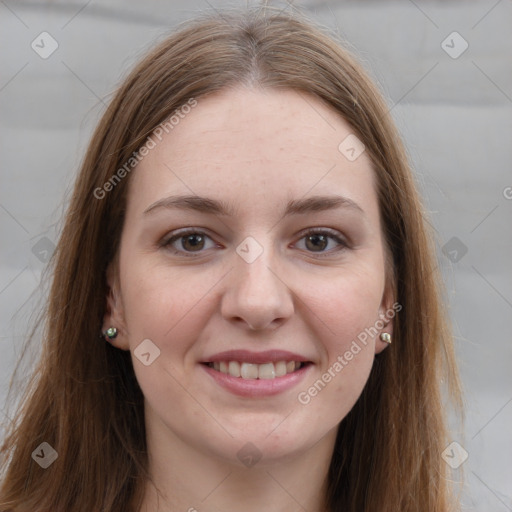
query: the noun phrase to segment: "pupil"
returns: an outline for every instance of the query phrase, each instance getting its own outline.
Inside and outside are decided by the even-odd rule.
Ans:
[[[317,245],[314,242],[313,248],[316,248],[325,249],[325,248],[327,244],[326,236],[324,235],[311,235],[307,237],[307,242],[310,241],[316,240],[317,242],[320,238],[321,240],[321,246]]]
[[[187,249],[186,244],[190,244],[191,248],[197,248],[203,242],[202,238],[204,238],[200,235],[194,234],[186,236],[185,240],[182,244],[184,249]],[[195,242],[193,241],[196,240]]]

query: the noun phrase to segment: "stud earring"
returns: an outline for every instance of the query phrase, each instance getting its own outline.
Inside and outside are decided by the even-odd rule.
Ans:
[[[391,335],[389,333],[385,332],[384,332],[380,334],[380,339],[388,344],[390,344],[392,343],[391,339]]]
[[[117,328],[113,327],[109,327],[103,334],[104,337],[107,338],[107,341],[114,340],[112,339],[116,338],[118,333]]]

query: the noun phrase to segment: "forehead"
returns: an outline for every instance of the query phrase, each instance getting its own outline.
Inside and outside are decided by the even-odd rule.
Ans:
[[[323,194],[335,191],[365,205],[365,209],[376,214],[376,198],[374,190],[374,174],[369,156],[364,151],[356,160],[350,161],[339,149],[340,144],[350,136],[354,137],[353,129],[333,110],[316,97],[298,91],[267,89],[261,90],[238,88],[226,90],[197,99],[197,105],[181,116],[172,129],[160,136],[161,140],[153,136],[156,144],[141,161],[133,174],[129,203],[141,211],[157,199],[175,193],[193,193],[227,199],[231,203],[243,202],[246,207],[256,209],[256,202],[267,204],[284,202],[309,194]]]

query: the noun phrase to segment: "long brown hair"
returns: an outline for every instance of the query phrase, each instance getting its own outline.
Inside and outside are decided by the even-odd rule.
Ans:
[[[148,473],[142,394],[135,377],[129,353],[114,348],[99,337],[107,297],[106,268],[117,253],[123,225],[130,171],[103,195],[97,193],[134,154],[154,130],[192,97],[200,103],[201,96],[237,85],[268,88],[286,88],[314,95],[340,114],[365,145],[374,167],[386,244],[392,256],[391,280],[396,298],[403,308],[394,320],[394,344],[377,357],[363,393],[346,418],[341,422],[329,472],[327,501],[330,511],[373,512],[445,512],[452,509],[446,467],[440,455],[446,445],[441,379],[448,385],[455,405],[459,404],[459,386],[449,325],[445,313],[439,274],[435,264],[433,236],[427,225],[407,156],[383,98],[356,60],[327,29],[314,25],[302,15],[252,9],[200,15],[164,40],[138,64],[120,86],[94,132],[79,173],[53,261],[53,281],[46,313],[41,360],[1,450],[4,466],[0,496],[0,507],[2,511],[117,512],[136,511]],[[31,459],[33,450],[45,441],[58,452],[58,460],[44,470]]]

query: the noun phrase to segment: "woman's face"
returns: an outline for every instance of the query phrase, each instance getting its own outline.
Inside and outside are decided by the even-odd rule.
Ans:
[[[120,333],[112,343],[131,352],[136,376],[144,394],[148,430],[216,458],[248,465],[245,456],[262,457],[259,465],[302,454],[323,439],[333,440],[336,428],[358,399],[368,378],[375,354],[386,346],[377,336],[381,331],[392,332],[390,309],[394,299],[385,290],[385,256],[374,177],[368,155],[355,145],[350,126],[316,98],[292,91],[238,89],[199,98],[196,106],[158,140],[132,173],[117,269],[109,268],[110,293],[104,327],[116,326]]]

